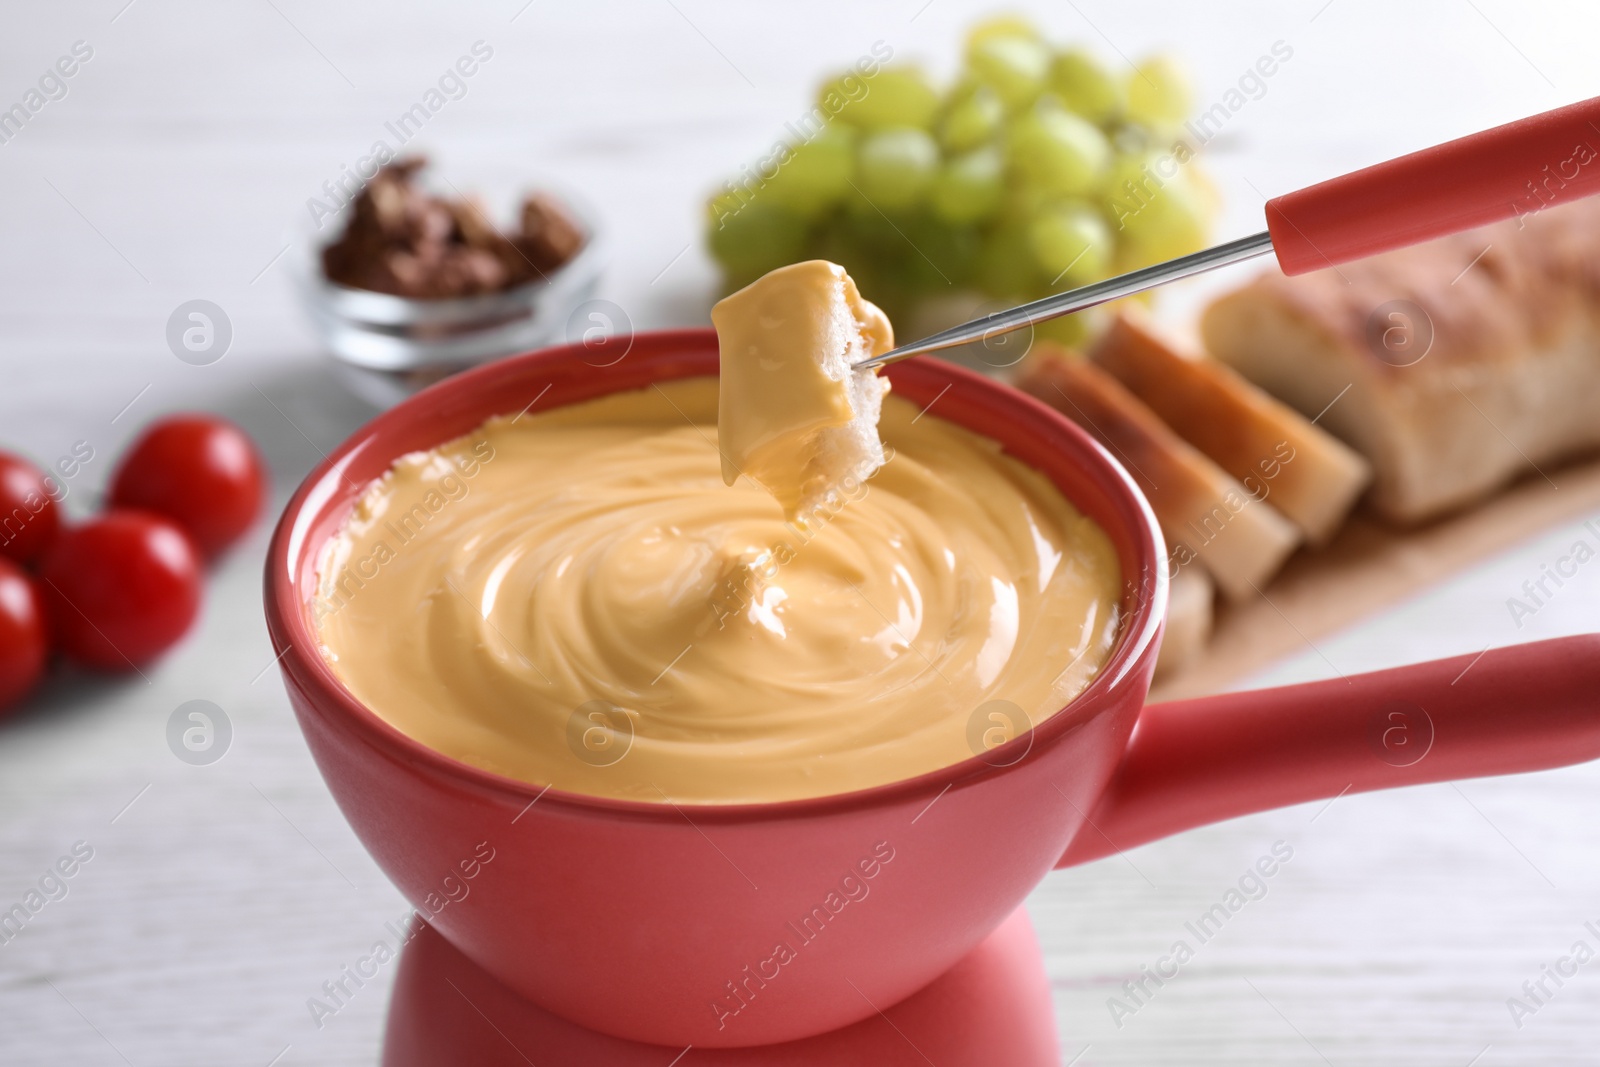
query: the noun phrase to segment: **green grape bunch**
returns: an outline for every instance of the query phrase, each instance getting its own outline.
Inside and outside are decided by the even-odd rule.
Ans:
[[[809,257],[838,261],[855,277],[861,290],[899,321],[921,308],[962,296],[1021,303],[1204,248],[1218,207],[1212,185],[1192,162],[1195,152],[1181,125],[1192,112],[1193,98],[1181,66],[1169,56],[1154,56],[1123,73],[1081,46],[1054,47],[1023,19],[990,18],[969,32],[960,73],[942,90],[915,64],[879,62],[858,66],[823,84],[812,113],[826,118],[796,130],[777,152],[726,183],[708,204],[708,243],[730,291],[774,268]],[[1082,315],[1049,324],[1055,336],[1071,343],[1082,339]]]

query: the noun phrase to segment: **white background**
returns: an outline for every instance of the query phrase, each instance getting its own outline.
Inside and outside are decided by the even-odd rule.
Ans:
[[[850,63],[878,40],[947,71],[977,7],[957,0],[763,5],[664,0],[599,3],[326,4],[299,0],[108,0],[93,3],[8,5],[0,35],[0,105],[10,106],[77,39],[91,43],[95,56],[0,154],[0,445],[48,462],[85,439],[97,457],[72,485],[71,508],[88,509],[130,436],[161,411],[200,406],[238,418],[265,447],[276,475],[274,511],[313,462],[368,416],[336,386],[295,302],[291,273],[307,242],[307,202],[480,38],[495,54],[421,137],[462,188],[506,189],[537,173],[578,189],[600,208],[613,241],[604,289],[641,327],[704,322],[715,275],[700,246],[700,205],[710,187],[768,147],[826,69]],[[198,631],[144,679],[57,678],[20,718],[0,728],[0,909],[11,906],[75,840],[91,842],[96,856],[14,942],[0,946],[0,1062],[11,1064],[373,1064],[387,991],[371,985],[319,1032],[304,1002],[405,908],[346,827],[308,757],[275,673],[258,602],[265,524],[213,574]],[[1505,1002],[1600,919],[1599,767],[1358,797],[1240,820],[1049,878],[1031,900],[1053,978],[1064,1057],[1082,1064],[1592,1062],[1600,1014],[1600,961],[1581,972],[1519,1032]],[[1593,48],[1600,17],[1579,3],[1302,1],[1229,4],[1069,2],[1031,5],[1053,38],[1084,41],[1115,62],[1160,46],[1184,53],[1210,103],[1279,39],[1295,53],[1206,152],[1229,205],[1219,237],[1259,230],[1261,199],[1358,165],[1600,92]],[[1596,628],[1600,565],[1585,571],[1519,631],[1504,602],[1578,536],[1574,523],[1287,662],[1260,681],[1304,680]],[[1280,838],[1295,847],[1293,862],[1147,1007],[1118,1031],[1105,1001]],[[186,767],[166,749],[165,722],[176,705],[200,697],[224,707],[236,730],[231,751],[211,768]],[[179,363],[163,342],[168,313],[196,296],[225,307],[236,334],[227,358],[208,368]],[[1168,298],[1169,315],[1193,305],[1194,292]]]

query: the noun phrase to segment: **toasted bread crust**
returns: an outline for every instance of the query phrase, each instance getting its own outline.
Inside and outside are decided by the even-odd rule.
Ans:
[[[1135,310],[1121,313],[1092,348],[1091,356],[1161,417],[1176,433],[1205,454],[1259,498],[1268,501],[1301,529],[1311,544],[1324,544],[1337,530],[1371,477],[1370,466],[1360,455],[1297,412],[1261,390],[1227,366],[1197,353],[1186,353],[1156,330],[1145,313]]]
[[[1166,536],[1175,567],[1198,559],[1227,596],[1237,599],[1251,598],[1274,575],[1299,542],[1299,531],[1290,522],[1167,427],[1155,413],[1106,372],[1085,359],[1036,347],[1029,370],[1017,384],[1080,424],[1122,461],[1148,498]]]

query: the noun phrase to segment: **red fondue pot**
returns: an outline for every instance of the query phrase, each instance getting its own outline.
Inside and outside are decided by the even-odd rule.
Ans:
[[[539,411],[665,380],[718,373],[716,335],[693,329],[611,339],[616,353],[569,345],[512,358],[447,379],[374,419],[328,456],[297,490],[277,527],[266,563],[266,613],[288,692],[317,764],[346,817],[384,871],[450,944],[513,992],[585,1027],[636,1041],[718,1048],[792,1041],[862,1021],[928,985],[996,930],[1049,871],[1220,819],[1353,791],[1560,766],[1600,756],[1600,636],[1566,638],[1332,681],[1144,707],[1168,598],[1164,542],[1149,506],[1119,464],[1074,424],[1026,395],[944,362],[912,359],[886,371],[896,393],[998,443],[1051,481],[1114,540],[1125,580],[1122,636],[1102,672],[1071,705],[1006,744],[952,767],[861,791],[781,803],[675,806],[574,795],[498,776],[454,760],[407,737],[349,694],[321,657],[310,610],[322,553],[366,487],[405,453],[430,448],[538,399]],[[440,889],[488,849],[493,853],[458,900]]]

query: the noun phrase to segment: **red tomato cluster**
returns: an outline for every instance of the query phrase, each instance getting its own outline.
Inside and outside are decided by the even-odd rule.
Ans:
[[[178,415],[154,423],[125,456],[112,478],[106,510],[82,525],[65,526],[56,502],[57,487],[35,465],[0,451],[0,711],[13,705],[34,688],[44,673],[51,649],[86,667],[110,671],[134,670],[161,655],[189,629],[200,606],[202,568],[247,530],[259,512],[263,494],[263,468],[253,443],[237,426],[211,415]]]

